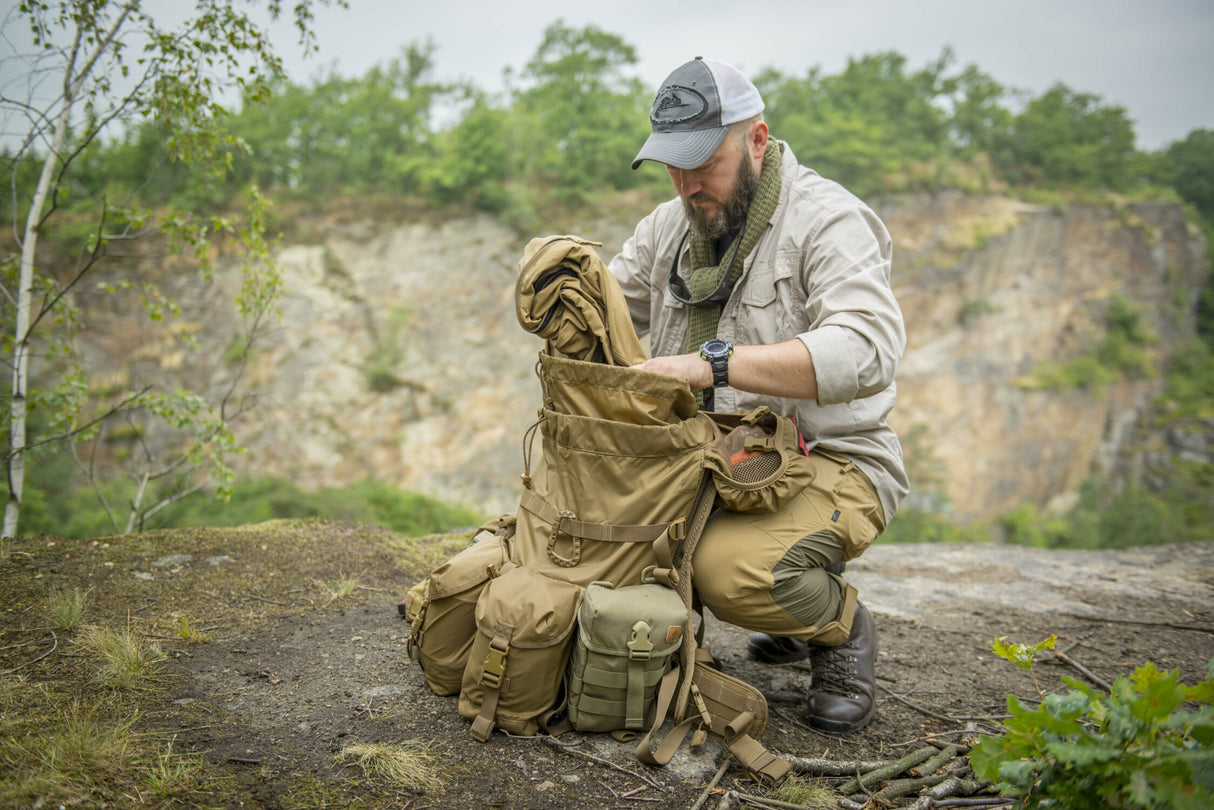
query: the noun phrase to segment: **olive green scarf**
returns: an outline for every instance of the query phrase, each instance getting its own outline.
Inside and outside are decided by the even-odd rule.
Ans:
[[[769,143],[763,159],[758,186],[749,208],[743,233],[738,237],[739,243],[726,251],[729,265],[715,264],[715,241],[692,233],[690,240],[692,270],[687,285],[693,301],[708,297],[717,287],[724,275],[730,290],[741,275],[746,259],[767,227],[777,205],[781,186],[781,159],[783,147],[772,139]],[[682,347],[684,353],[696,352],[703,342],[715,336],[721,313],[722,305],[708,303],[690,307],[688,328]]]

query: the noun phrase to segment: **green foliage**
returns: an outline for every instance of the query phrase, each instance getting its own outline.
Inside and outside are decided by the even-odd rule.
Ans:
[[[999,312],[999,307],[995,306],[988,300],[984,298],[966,300],[963,304],[959,316],[959,322],[962,327],[967,326],[985,316]]]
[[[1214,518],[1214,465],[1179,461],[1166,487],[1158,494],[1133,483],[1116,490],[1100,479],[1092,478],[1081,484],[1078,503],[1066,514],[1044,513],[1031,505],[1023,504],[1000,517],[999,524],[1007,542],[1035,547],[1083,549],[1120,548],[1210,539],[1210,527]]]
[[[1022,644],[1010,644],[1002,637],[995,639],[992,645],[992,651],[998,656],[1013,663],[1022,668],[1028,669],[1033,678],[1035,688],[1041,693],[1040,687],[1037,681],[1034,666],[1037,656],[1046,649],[1054,650],[1057,640],[1057,636],[1052,634],[1047,638],[1033,646]]]
[[[799,80],[769,70],[754,77],[768,107],[764,114],[774,135],[789,142],[800,160],[862,195],[880,190],[887,179],[900,170],[909,171],[913,165],[943,157],[950,144],[948,117],[938,103],[955,84],[944,75],[953,55],[946,49],[937,61],[918,71],[908,70],[906,57],[891,51],[850,60],[846,69],[838,76],[825,76],[815,69]]]
[[[156,112],[130,122],[116,137],[88,144],[62,202],[69,206],[92,206],[98,199],[128,200],[136,188],[142,203],[218,207],[252,182],[279,195],[323,203],[335,197],[375,192],[440,204],[462,204],[532,223],[534,209],[584,204],[600,192],[654,185],[668,191],[666,176],[650,165],[634,173],[629,164],[647,133],[652,90],[635,77],[636,49],[621,37],[591,25],[578,27],[559,19],[547,27],[534,54],[517,74],[505,69],[507,91],[495,97],[464,81],[450,82],[435,78],[433,42],[406,44],[399,56],[357,78],[330,72],[302,86],[266,72],[241,83],[241,107],[226,134],[218,128],[227,110],[189,88],[190,81],[208,87],[192,67],[164,87]],[[813,66],[797,76],[761,69],[754,77],[766,100],[766,117],[774,135],[790,143],[802,161],[864,196],[879,191],[967,184],[984,189],[996,177],[1025,188],[1129,189],[1146,182],[1173,186],[1208,217],[1212,132],[1202,129],[1150,156],[1135,151],[1133,127],[1123,108],[1060,83],[1037,97],[1005,86],[973,64],[957,67],[948,48],[923,66],[912,66],[901,53],[883,52],[852,58],[841,73],[830,75]],[[203,183],[191,180],[191,149],[216,157],[227,176]],[[168,125],[188,125],[182,138],[165,138]],[[194,48],[208,27],[193,28],[185,41]],[[32,186],[29,162],[16,165]]]
[[[1122,379],[1139,379],[1151,376],[1154,372],[1148,349],[1156,339],[1142,323],[1141,316],[1133,304],[1118,294],[1107,300],[1105,312],[1105,333],[1091,353],[1082,354],[1061,363],[1046,363],[1036,370],[1026,385],[1032,388],[1044,390],[1098,389]]]
[[[1189,417],[1202,417],[1209,416],[1214,405],[1214,349],[1208,341],[1194,340],[1181,345],[1174,350],[1169,360],[1169,369],[1166,377],[1163,396],[1168,408],[1168,417],[1173,420]]]
[[[981,543],[990,542],[989,529],[982,525],[960,526],[941,513],[911,507],[900,509],[880,537],[880,543],[957,543],[970,542]]]
[[[1057,636],[1052,634],[1042,641],[1032,646],[1020,643],[1009,643],[1002,637],[996,639],[992,645],[992,651],[999,657],[1009,661],[1022,668],[1032,669],[1038,655],[1045,650],[1052,650],[1056,647]]]
[[[521,75],[527,86],[516,95],[515,111],[534,161],[530,168],[544,181],[555,184],[558,198],[565,202],[581,200],[590,190],[606,187],[621,189],[635,186],[638,181],[629,164],[648,133],[647,107],[641,82],[627,72],[637,64],[635,49],[617,36],[590,25],[578,30],[559,20],[546,28],[540,45]]]
[[[365,479],[349,485],[306,492],[292,482],[277,478],[241,480],[237,483],[227,504],[220,507],[214,500],[195,499],[184,502],[165,517],[161,527],[207,526],[211,527],[243,525],[284,518],[321,518],[383,526],[408,536],[418,536],[478,524],[484,519],[470,508],[448,504],[421,494],[403,491],[374,479]]]
[[[1072,186],[1123,189],[1129,184],[1135,165],[1135,137],[1132,123],[1123,107],[1103,105],[1097,95],[1075,91],[1063,84],[1057,84],[1041,96],[1030,101],[1012,123],[1010,148],[1005,160],[1011,159],[1011,168],[1024,179],[1053,186]]]
[[[1164,152],[1165,158],[1162,168],[1162,181],[1173,186],[1183,199],[1193,204],[1207,221],[1214,221],[1214,129],[1195,129],[1185,139],[1171,143]]]
[[[1065,694],[1049,694],[1033,709],[1010,694],[1007,703],[1010,716],[1003,736],[984,736],[969,755],[976,776],[996,783],[1002,794],[1020,798],[1024,807],[1066,807],[1072,810],[1145,809],[1198,810],[1214,803],[1214,680],[1214,661],[1207,679],[1191,687],[1179,682],[1179,671],[1161,672],[1150,661],[1137,669],[1131,678],[1117,677],[1107,697],[1084,683],[1063,678],[1071,690]]]
[[[222,495],[233,478],[226,458],[238,450],[228,429],[224,405],[236,384],[213,404],[192,391],[162,391],[150,386],[131,391],[115,402],[93,394],[75,345],[84,327],[74,298],[86,288],[114,295],[125,289],[138,290],[148,321],[161,328],[182,315],[180,305],[155,282],[104,278],[114,254],[130,255],[130,243],[159,231],[158,249],[188,254],[204,279],[223,242],[243,248],[243,284],[235,302],[250,344],[267,318],[275,313],[282,275],[270,257],[265,200],[252,188],[245,221],[164,204],[181,191],[190,205],[234,202],[222,184],[248,145],[227,127],[228,111],[220,101],[232,90],[251,101],[263,99],[282,69],[268,31],[247,11],[229,0],[206,0],[170,29],[137,2],[67,0],[57,3],[23,3],[4,19],[6,42],[31,43],[36,55],[14,56],[40,66],[37,73],[60,82],[61,94],[40,94],[32,78],[28,100],[0,98],[0,112],[31,123],[23,146],[0,167],[0,177],[11,190],[3,205],[21,236],[1,261],[6,298],[15,312],[5,344],[14,368],[13,388],[25,394],[5,410],[7,435],[4,457],[11,494],[5,514],[5,537],[18,532],[26,461],[37,444],[62,439],[88,441],[106,421],[134,412],[159,420],[185,436],[179,462],[148,455],[131,507],[131,521],[146,515],[142,499],[148,482],[186,467],[210,475]],[[311,46],[311,6],[331,0],[301,0],[291,10],[303,45]],[[44,420],[51,434],[31,437],[26,428],[27,402],[53,416]],[[281,17],[281,2],[266,0],[270,20]],[[41,233],[58,240],[51,251],[38,248]],[[168,163],[159,184],[148,182]],[[176,333],[190,346],[189,330]],[[117,525],[107,503],[103,502],[111,524]],[[47,366],[30,373],[35,360]]]

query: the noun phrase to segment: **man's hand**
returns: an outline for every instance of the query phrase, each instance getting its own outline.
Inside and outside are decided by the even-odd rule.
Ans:
[[[713,381],[711,365],[697,354],[688,354],[665,356],[652,358],[631,367],[681,379],[687,382],[693,392],[710,387]]]

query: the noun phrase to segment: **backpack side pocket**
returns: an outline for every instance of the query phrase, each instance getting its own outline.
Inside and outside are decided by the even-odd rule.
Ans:
[[[583,589],[576,584],[552,579],[526,567],[511,567],[485,586],[475,606],[476,631],[463,673],[458,709],[462,716],[472,721],[472,737],[484,742],[496,727],[517,735],[532,736],[538,731],[540,718],[559,703],[563,678]]]
[[[508,566],[508,550],[505,540],[500,536],[486,534],[433,571],[429,577],[408,592],[405,611],[409,614],[410,602],[419,603],[411,621],[408,651],[419,663],[429,686],[437,695],[452,695],[460,692],[463,670],[476,633],[475,605],[483,587]],[[421,587],[421,594],[414,593]]]

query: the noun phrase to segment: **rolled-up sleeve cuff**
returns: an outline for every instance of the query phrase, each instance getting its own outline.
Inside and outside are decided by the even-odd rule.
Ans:
[[[859,390],[858,372],[848,337],[848,329],[840,326],[824,326],[810,332],[799,334],[799,338],[810,352],[816,377],[819,404],[824,405],[847,402],[855,398]]]

